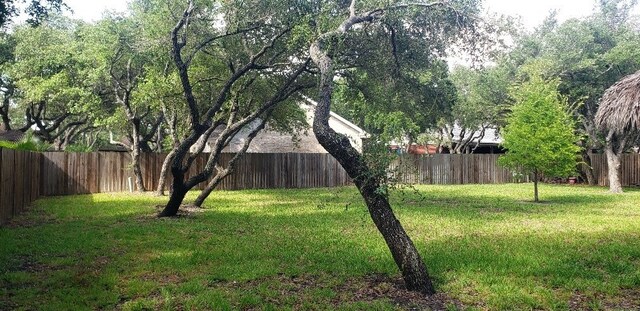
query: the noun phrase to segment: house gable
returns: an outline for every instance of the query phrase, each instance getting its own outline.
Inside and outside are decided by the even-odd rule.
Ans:
[[[291,133],[284,133],[272,130],[268,127],[260,132],[253,140],[247,152],[250,153],[327,153],[317,140],[312,129],[313,119],[316,103],[306,97],[305,99],[299,102],[300,107],[305,112],[307,120],[308,127],[294,135]],[[357,150],[362,151],[362,138],[369,136],[366,132],[347,120],[331,111],[329,123],[337,132],[346,135]],[[243,128],[239,133],[234,136],[229,144],[222,152],[238,152],[244,144],[250,132],[257,127],[260,121],[254,121]],[[224,128],[224,125],[214,131],[208,141],[204,152],[209,152],[218,137]]]

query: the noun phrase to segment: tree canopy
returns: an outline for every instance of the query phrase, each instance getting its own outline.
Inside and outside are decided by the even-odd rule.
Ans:
[[[0,2],[0,28],[5,28],[12,20],[12,19],[21,13],[18,6],[23,4],[27,5],[25,12],[28,16],[27,23],[33,26],[37,26],[48,17],[52,13],[59,12],[66,7],[63,0],[4,0]]]
[[[446,57],[452,49],[461,49],[475,56],[492,54],[507,27],[503,21],[489,18],[479,19],[479,4],[476,0],[463,3],[450,4],[462,14],[429,12],[419,5],[386,11],[379,24],[367,26],[365,30],[349,34],[343,39],[345,46],[355,51],[341,55],[340,64],[336,69],[336,93],[331,107],[337,112],[353,121],[381,141],[408,141],[409,145],[423,134],[439,130],[438,124],[443,120],[455,119],[454,107],[461,107],[465,97],[458,95],[459,90],[451,74]],[[362,1],[362,6],[375,5],[375,2]],[[470,28],[461,33],[453,34],[465,26]],[[476,39],[464,41],[472,34]],[[459,23],[461,27],[453,26],[448,23]]]
[[[39,27],[18,27],[13,35],[4,35],[13,46],[3,66],[4,95],[5,99],[0,113],[7,128],[15,127],[23,130],[32,129],[37,137],[61,150],[82,132],[92,127],[94,119],[101,114],[100,99],[94,87],[93,72],[96,66],[95,61],[83,52],[86,46],[80,38],[83,29],[86,25],[59,16],[46,22]]]
[[[583,133],[590,141],[584,145],[598,147],[603,141],[603,137],[595,130],[594,119],[600,99],[606,90],[623,77],[640,69],[640,51],[636,48],[640,43],[640,34],[631,19],[631,9],[637,4],[636,0],[598,0],[596,9],[593,14],[583,19],[572,19],[558,24],[555,14],[551,14],[544,23],[531,34],[522,35],[517,40],[516,47],[500,62],[510,67],[514,77],[519,68],[530,63],[545,62],[547,65],[542,73],[546,78],[560,78],[558,90],[570,102],[583,103],[575,112]]]

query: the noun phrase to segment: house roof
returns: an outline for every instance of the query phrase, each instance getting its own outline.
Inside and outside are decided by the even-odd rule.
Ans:
[[[24,136],[26,134],[20,131],[12,130],[8,130],[10,131],[0,131],[0,140],[14,142],[20,141]]]
[[[496,146],[502,144],[503,140],[499,133],[498,129],[493,127],[486,127],[484,136],[480,140],[480,145],[491,145]],[[463,129],[456,123],[453,128],[452,133],[453,135],[452,140],[454,143],[458,143],[462,140],[460,136]],[[401,144],[408,144],[410,140],[406,137],[401,141],[393,140],[389,142],[389,146],[397,146]],[[480,132],[480,129],[478,129],[472,133],[474,136],[478,136]],[[471,140],[471,143],[477,143],[479,139],[475,138]],[[465,139],[469,138],[470,133],[468,130],[465,135]],[[431,134],[436,134],[438,130],[432,130]],[[429,144],[436,144],[438,143],[430,140]],[[446,128],[451,128],[448,124]]]
[[[359,138],[368,138],[370,135],[366,131],[334,112],[330,110],[330,116],[344,125],[349,128],[358,133],[359,133]],[[306,96],[302,95],[305,106],[311,106],[306,109],[314,109],[317,107],[318,103],[310,98]]]
[[[485,135],[480,140],[480,144],[497,145],[501,144],[503,141],[502,137],[498,134],[498,128],[488,127],[485,130]],[[460,135],[463,129],[456,123],[453,129],[453,142],[460,142],[461,138]],[[478,138],[472,140],[473,143],[478,143]],[[474,134],[478,136],[478,133]]]
[[[299,102],[300,109],[303,109],[307,117],[308,128],[295,134],[289,133],[284,133],[272,130],[268,126],[258,134],[252,142],[247,152],[252,153],[277,153],[284,152],[307,153],[324,153],[326,152],[316,139],[311,129],[313,121],[314,111],[317,103],[310,99],[305,97],[304,100]],[[361,138],[367,138],[369,134],[351,122],[331,111],[330,116],[330,124],[336,131],[347,135],[357,149],[361,150]],[[261,121],[255,120],[240,130],[232,139],[229,144],[223,151],[226,152],[238,152],[242,147],[252,129],[255,129]],[[226,126],[221,124],[213,131],[208,140],[209,143],[216,141]]]
[[[612,130],[616,133],[623,135],[632,132],[640,132],[640,70],[634,73],[625,77],[606,90],[600,101],[599,108],[595,117],[596,124],[599,129],[603,129]]]

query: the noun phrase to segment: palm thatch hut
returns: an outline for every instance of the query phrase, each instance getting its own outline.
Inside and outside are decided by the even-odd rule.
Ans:
[[[619,156],[629,147],[636,143],[640,140],[640,71],[625,77],[606,90],[602,98],[597,112],[595,118],[596,125],[606,138],[606,145],[605,149],[608,161],[609,173],[610,191],[616,193],[622,192],[619,176],[620,164]]]
[[[640,130],[640,71],[625,77],[606,90],[601,100],[596,116],[596,123],[599,129],[607,131],[611,130],[620,135],[633,132],[638,133]]]

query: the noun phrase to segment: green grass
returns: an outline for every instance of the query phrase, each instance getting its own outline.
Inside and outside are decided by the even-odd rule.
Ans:
[[[368,284],[372,276],[400,277],[397,269],[354,188],[217,192],[206,202],[205,211],[174,219],[158,219],[152,216],[166,199],[148,195],[108,194],[51,198],[37,201],[34,208],[0,231],[0,309],[53,310],[115,309],[130,310],[326,309],[361,310],[389,310],[399,307],[386,293],[390,283]],[[422,254],[439,291],[468,309],[513,310],[547,309],[562,310],[577,302],[584,308],[603,309],[634,305],[640,286],[640,191],[630,190],[622,196],[609,195],[604,188],[541,185],[542,204],[531,203],[532,185],[476,185],[472,186],[418,186],[421,197],[411,192],[393,195],[393,207]],[[360,288],[371,287],[368,295],[361,295]]]

